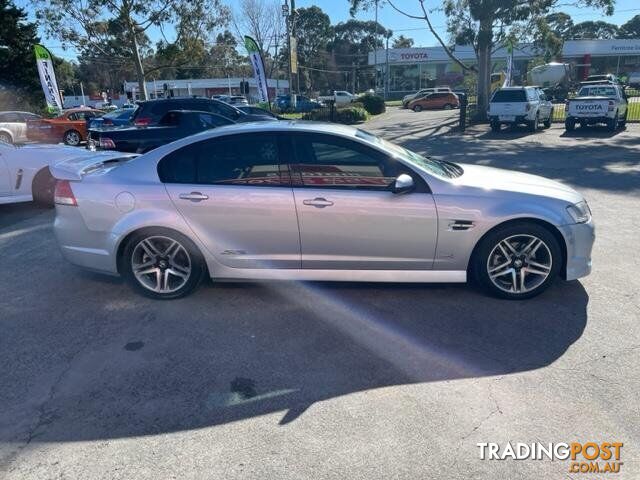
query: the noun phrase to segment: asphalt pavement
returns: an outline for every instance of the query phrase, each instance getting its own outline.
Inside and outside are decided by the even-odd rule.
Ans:
[[[151,301],[132,292],[121,280],[80,270],[62,261],[52,234],[53,211],[28,205],[0,207],[0,479],[417,479],[588,479],[604,477],[569,472],[569,461],[527,460],[480,460],[478,442],[623,442],[620,472],[603,478],[640,479],[640,323],[638,225],[640,206],[640,124],[614,134],[595,128],[566,135],[559,125],[532,135],[524,130],[494,134],[482,125],[461,134],[452,130],[457,112],[419,112],[393,109],[362,127],[401,144],[439,158],[515,169],[563,180],[586,195],[598,227],[592,275],[580,281],[558,282],[540,297],[521,302],[495,300],[465,285],[414,285],[269,282],[206,284],[188,298],[166,302]]]

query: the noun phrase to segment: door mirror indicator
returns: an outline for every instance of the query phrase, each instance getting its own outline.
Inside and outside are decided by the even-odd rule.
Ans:
[[[415,188],[415,184],[413,179],[410,175],[406,174],[401,174],[395,179],[392,190],[396,194],[401,194],[408,193]]]

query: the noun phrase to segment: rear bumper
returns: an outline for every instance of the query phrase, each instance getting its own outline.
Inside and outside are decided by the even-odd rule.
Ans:
[[[489,118],[490,122],[494,124],[525,124],[531,121],[526,115],[516,115],[514,120],[500,120],[499,115],[490,115]]]
[[[601,123],[606,123],[614,117],[603,116],[597,117],[585,117],[567,116],[566,121],[574,121],[575,123],[579,123],[583,122],[588,124]]]
[[[61,205],[56,205],[56,215],[54,223],[54,233],[63,256],[66,260],[75,265],[92,270],[113,275],[118,275],[116,257],[113,251],[113,242],[109,235],[102,232],[96,232],[88,229],[77,207]]]
[[[586,223],[560,226],[559,229],[565,240],[567,252],[565,275],[566,280],[573,280],[590,275],[592,267],[592,261],[591,257],[592,249],[595,239],[595,226],[592,220]]]

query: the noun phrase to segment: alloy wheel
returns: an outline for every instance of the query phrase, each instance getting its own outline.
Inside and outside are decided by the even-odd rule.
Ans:
[[[77,132],[73,131],[70,131],[65,134],[65,139],[64,137],[65,142],[69,145],[74,146],[78,145],[80,142],[80,136]]]
[[[504,238],[495,245],[488,257],[487,264],[487,272],[490,280],[496,287],[505,292],[518,294],[522,294],[532,291],[544,283],[552,271],[553,259],[549,246],[541,239],[536,236],[528,234],[520,234]]]
[[[192,271],[192,261],[186,248],[176,240],[165,236],[150,236],[142,240],[134,247],[131,258],[132,271],[137,281],[144,287],[154,292],[164,294],[176,292],[188,282]]]
[[[11,144],[13,143],[12,140],[11,136],[9,134],[2,132],[0,132],[0,143],[4,143]]]

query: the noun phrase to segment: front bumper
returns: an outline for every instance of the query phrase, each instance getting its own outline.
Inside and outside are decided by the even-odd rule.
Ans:
[[[592,261],[591,257],[592,249],[595,239],[595,226],[592,219],[586,223],[565,225],[558,228],[565,239],[567,253],[565,275],[566,280],[573,280],[590,275],[592,267]]]

